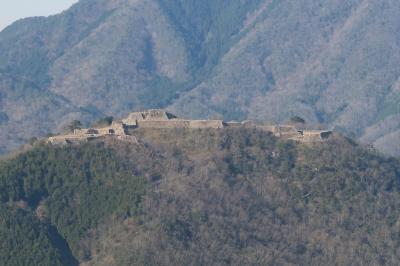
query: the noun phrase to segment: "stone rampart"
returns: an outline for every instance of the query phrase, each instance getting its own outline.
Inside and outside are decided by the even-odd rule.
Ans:
[[[260,129],[264,131],[270,132],[274,134],[278,132],[279,132],[279,127],[277,126],[271,126],[259,125],[261,126],[256,126],[257,129]]]
[[[111,126],[107,127],[100,128],[96,128],[97,134],[102,135],[126,135],[126,131],[124,126],[122,122],[113,122]]]
[[[226,124],[221,120],[189,120],[189,128],[198,129],[203,129],[207,128],[220,129],[226,127]]]
[[[189,128],[190,122],[186,120],[165,120],[161,121],[137,121],[137,127],[140,128],[146,128],[163,129],[182,128]]]
[[[302,140],[300,141],[307,142],[312,142],[323,141],[329,138],[332,132],[330,131],[311,130],[306,130],[308,131],[302,131]]]
[[[136,138],[132,135],[130,130],[138,128],[165,129],[183,128],[194,129],[221,129],[226,127],[233,128],[256,128],[265,131],[270,132],[277,137],[287,139],[303,142],[317,142],[327,140],[332,132],[319,130],[298,130],[294,125],[269,125],[261,124],[251,120],[247,120],[242,122],[225,122],[222,120],[187,120],[178,118],[174,115],[162,110],[150,110],[148,111],[131,113],[127,118],[120,121],[114,121],[110,126],[101,128],[78,129],[71,135],[58,136],[49,138],[49,142],[54,143],[68,143],[80,141],[84,141],[105,136],[112,135],[125,140],[137,143]]]
[[[170,129],[177,128],[205,129],[208,128],[220,129],[225,127],[225,123],[221,120],[189,120],[171,119],[173,120],[149,121],[145,120],[141,121],[137,121],[137,127],[140,128]]]
[[[256,128],[266,131],[270,132],[276,136],[278,137],[287,138],[291,138],[298,137],[301,135],[300,134],[296,128],[296,127],[288,125],[257,125]]]
[[[159,110],[155,109],[156,110],[151,110],[140,112],[134,112],[129,114],[127,118],[123,120],[123,123],[127,125],[128,126],[136,126],[138,121],[163,121],[174,120],[178,118],[174,115],[170,113],[163,110]]]
[[[227,122],[226,125],[226,127],[233,128],[239,128],[243,127],[243,124],[240,122]]]

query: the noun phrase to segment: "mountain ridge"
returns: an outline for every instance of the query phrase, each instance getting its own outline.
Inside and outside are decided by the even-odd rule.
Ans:
[[[355,0],[344,3],[337,1],[321,4],[314,0],[302,0],[297,2],[264,0],[250,1],[183,1],[177,0],[127,1],[82,0],[65,12],[51,17],[27,19],[15,23],[0,32],[0,69],[23,80],[28,80],[42,89],[48,99],[59,104],[47,104],[38,97],[13,103],[12,88],[20,83],[0,80],[0,111],[9,117],[0,126],[2,132],[19,127],[20,119],[13,114],[23,111],[24,105],[33,106],[31,112],[39,117],[25,115],[25,119],[33,119],[36,125],[24,125],[25,131],[16,137],[3,134],[1,152],[9,151],[34,135],[42,136],[53,128],[59,130],[71,119],[80,119],[87,124],[105,115],[122,116],[135,109],[166,108],[182,116],[196,118],[222,117],[226,120],[252,119],[280,123],[295,115],[302,116],[312,125],[322,124],[356,136],[363,142],[375,144],[376,148],[390,155],[400,155],[400,144],[394,143],[399,135],[399,126],[395,126],[400,109],[398,102],[400,68],[398,64],[400,45],[397,13],[400,9],[399,4],[393,0],[383,3]],[[40,105],[48,106],[45,111]],[[10,108],[14,103],[18,108]]]

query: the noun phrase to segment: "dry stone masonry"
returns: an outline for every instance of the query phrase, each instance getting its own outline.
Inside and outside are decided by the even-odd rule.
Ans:
[[[277,137],[303,142],[321,142],[327,140],[331,135],[332,131],[320,130],[300,130],[291,125],[264,125],[253,121],[233,122],[225,122],[222,120],[188,120],[180,118],[164,110],[150,110],[141,112],[134,112],[128,115],[128,117],[119,121],[114,121],[109,127],[82,129],[77,129],[72,134],[66,135],[60,135],[48,138],[48,142],[55,144],[66,144],[83,142],[107,136],[114,136],[120,139],[134,143],[138,143],[136,137],[128,133],[129,130],[144,128],[161,129],[172,129],[176,128],[197,129],[247,128],[257,128],[271,133]]]

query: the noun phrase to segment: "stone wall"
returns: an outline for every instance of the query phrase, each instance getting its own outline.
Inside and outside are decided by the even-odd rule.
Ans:
[[[314,130],[298,130],[294,125],[263,125],[250,120],[239,122],[234,121],[226,123],[222,120],[189,120],[179,119],[174,115],[162,110],[150,110],[143,112],[136,112],[129,114],[129,116],[121,121],[114,121],[109,127],[86,129],[79,129],[75,130],[73,135],[66,135],[49,138],[49,142],[54,143],[69,143],[79,141],[86,141],[91,139],[110,135],[114,135],[119,138],[133,142],[137,142],[136,138],[127,132],[128,129],[144,128],[159,129],[172,129],[177,128],[200,129],[221,129],[226,127],[235,128],[255,128],[269,132],[280,138],[290,139],[302,142],[319,142],[329,138],[332,132],[328,131]]]
[[[90,130],[94,130],[92,129],[75,129],[74,131],[74,135],[81,135],[90,134]]]
[[[277,126],[268,126],[262,125],[260,126],[256,126],[257,129],[260,129],[264,131],[270,132],[274,134],[277,134],[275,133],[279,132],[279,127]]]
[[[102,128],[96,128],[96,131],[97,129],[99,135],[126,135],[126,133],[125,128],[122,122],[113,122],[111,126]]]
[[[122,120],[122,121],[126,126],[131,127],[137,127],[137,119],[136,119],[133,117],[129,117],[127,118]]]
[[[291,138],[298,137],[301,135],[300,134],[297,129],[293,126],[285,125],[271,125],[257,125],[256,128],[266,131],[270,132],[276,136],[278,137],[287,138]]]
[[[123,123],[129,126],[136,126],[137,121],[163,121],[174,120],[178,118],[174,115],[163,110],[149,110],[147,111],[130,113],[127,118],[123,120]]]
[[[240,122],[227,122],[226,125],[227,127],[232,128],[239,128],[243,127],[243,124]]]
[[[169,129],[176,128],[189,128],[190,126],[190,122],[186,120],[167,120],[163,121],[137,121],[137,124],[138,128],[149,128],[162,129],[166,129],[171,128]]]
[[[189,120],[189,128],[198,129],[203,128],[207,128],[220,129],[226,127],[226,124],[221,120]]]
[[[300,141],[307,142],[315,142],[327,140],[331,135],[332,132],[330,131],[311,130],[310,130],[306,131],[303,131],[302,134],[302,140]]]
[[[212,128],[216,129],[220,129],[225,127],[225,123],[221,120],[189,120],[171,119],[173,120],[154,121],[150,121],[146,120],[142,121],[137,121],[137,127],[140,128],[170,129],[175,128],[184,128],[201,129]]]

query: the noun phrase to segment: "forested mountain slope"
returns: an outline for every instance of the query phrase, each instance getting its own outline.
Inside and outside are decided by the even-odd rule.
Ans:
[[[355,136],[392,155],[400,155],[400,80],[400,25],[400,2],[395,0],[380,1],[364,0],[341,1],[337,0],[323,2],[316,0],[283,1],[267,0],[114,0],[83,0],[62,14],[46,18],[31,18],[18,21],[0,33],[0,152],[8,151],[33,135],[41,135],[75,118],[88,122],[103,115],[123,116],[133,109],[168,108],[182,115],[198,118],[222,116],[226,119],[255,119],[281,123],[293,115],[303,116],[310,124],[323,124]],[[22,88],[26,96],[15,100],[15,87]]]
[[[387,159],[348,140],[338,136],[325,143],[311,145],[279,140],[265,132],[249,129],[195,130],[147,130],[135,132],[141,144],[129,144],[109,138],[77,146],[49,146],[38,143],[30,150],[0,161],[0,265],[7,265],[108,265],[330,265],[397,265],[400,258],[397,252],[400,246],[400,162],[396,159]]]

